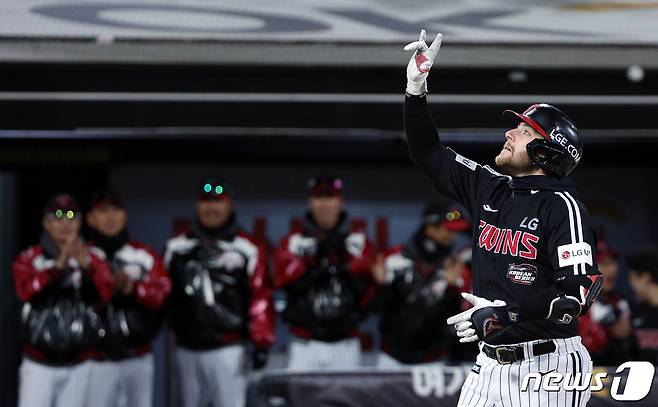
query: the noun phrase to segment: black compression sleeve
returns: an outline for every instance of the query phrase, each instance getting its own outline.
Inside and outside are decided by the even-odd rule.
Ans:
[[[590,288],[591,282],[586,275],[580,275],[578,276],[570,276],[556,282],[556,286],[542,290],[536,293],[520,298],[518,302],[520,316],[520,320],[546,319],[548,315],[553,300],[563,295],[573,297],[579,301],[581,296],[580,291],[581,287]]]
[[[546,319],[549,311],[551,302],[556,298],[560,296],[560,292],[555,288],[548,288],[550,289],[545,289],[531,295],[522,297],[518,300],[519,312],[519,319],[523,321],[541,319]]]
[[[434,122],[430,114],[425,95],[417,96],[413,96],[407,95],[405,99],[404,118],[405,129],[411,158],[419,167],[424,172],[433,179],[436,175],[436,164],[432,165],[433,157],[440,157],[440,153],[441,147],[439,135]]]

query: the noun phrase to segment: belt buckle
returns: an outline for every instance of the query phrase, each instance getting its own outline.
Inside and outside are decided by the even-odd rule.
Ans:
[[[511,364],[515,362],[515,356],[514,349],[510,347],[505,346],[495,347],[495,351],[496,359],[500,365],[504,365]],[[508,351],[513,356],[509,359],[504,359],[502,352],[504,351]]]

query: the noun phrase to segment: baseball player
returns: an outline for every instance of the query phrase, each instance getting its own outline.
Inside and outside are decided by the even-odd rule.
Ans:
[[[42,222],[44,230],[38,245],[33,246],[20,253],[14,262],[12,268],[16,290],[21,303],[21,327],[24,345],[22,362],[19,373],[19,407],[49,406],[60,407],[79,407],[94,405],[87,400],[90,368],[89,356],[96,337],[99,317],[96,307],[98,302],[107,302],[112,294],[112,277],[108,264],[92,252],[80,238],[81,214],[79,205],[71,195],[61,194],[51,198],[45,206]]]
[[[245,401],[246,383],[245,376],[249,368],[260,369],[266,364],[268,349],[275,342],[272,294],[264,246],[239,227],[234,209],[234,192],[227,183],[211,177],[202,182],[197,192],[196,218],[189,232],[168,241],[164,261],[173,282],[169,323],[175,334],[177,343],[176,358],[178,369],[182,406],[195,407],[211,405],[221,407],[241,407]]]
[[[333,176],[319,176],[311,179],[308,184],[309,208],[300,230],[295,230],[281,240],[279,247],[274,256],[275,276],[275,285],[286,290],[287,306],[284,312],[284,320],[291,325],[291,331],[295,337],[289,345],[289,367],[295,369],[356,368],[361,364],[361,347],[356,326],[364,319],[369,293],[374,293],[370,272],[374,259],[374,247],[361,228],[352,227],[343,205],[343,180]]]
[[[573,183],[566,177],[580,161],[583,153],[582,138],[572,120],[555,107],[547,104],[534,104],[521,113],[505,111],[510,127],[495,162],[501,173],[470,160],[442,145],[427,105],[427,76],[440,47],[441,35],[428,48],[423,30],[418,41],[408,44],[404,50],[415,52],[408,64],[404,121],[411,157],[419,168],[434,181],[435,189],[449,195],[465,206],[474,221],[472,270],[473,294],[462,294],[474,307],[447,319],[448,324],[454,325],[461,342],[480,341],[480,351],[475,364],[463,386],[458,406],[524,406],[528,405],[581,406],[586,404],[590,396],[590,390],[547,392],[541,385],[539,391],[521,391],[522,380],[529,372],[587,373],[592,371],[592,362],[577,333],[578,317],[586,312],[599,293],[602,283],[595,256],[596,238],[589,215],[578,197]]]
[[[89,225],[87,238],[94,245],[92,252],[109,263],[114,277],[114,294],[111,301],[101,310],[101,321],[95,355],[91,368],[90,392],[93,396],[93,405],[100,407],[131,406],[138,407],[151,407],[153,396],[153,381],[154,363],[151,351],[151,342],[159,332],[163,318],[163,305],[171,289],[171,282],[164,269],[161,258],[149,247],[130,238],[126,225],[127,215],[124,199],[117,192],[110,190],[96,191],[90,201],[90,210],[86,217]]]
[[[470,225],[456,206],[446,199],[427,205],[423,213],[421,225],[406,244],[394,247],[379,256],[373,271],[376,280],[381,286],[375,301],[381,314],[379,326],[382,352],[378,356],[377,367],[383,369],[395,368],[408,364],[433,362],[443,357],[456,342],[446,326],[436,324],[452,314],[459,312],[462,299],[458,293],[467,289],[467,268],[455,252],[455,242],[458,233],[470,230]]]

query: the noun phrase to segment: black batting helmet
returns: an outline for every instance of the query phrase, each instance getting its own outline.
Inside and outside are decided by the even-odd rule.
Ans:
[[[536,139],[527,144],[527,151],[533,165],[560,177],[566,176],[576,167],[583,155],[583,142],[578,130],[572,120],[565,114],[554,106],[547,104],[534,104],[520,114],[507,109],[504,114],[512,126],[516,126],[519,122],[524,122],[542,135],[544,139]]]

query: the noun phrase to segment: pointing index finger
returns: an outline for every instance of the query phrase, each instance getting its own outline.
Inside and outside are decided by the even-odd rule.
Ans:
[[[452,316],[447,319],[446,322],[447,324],[452,325],[457,323],[467,321],[470,317],[471,311],[470,309],[457,314]]]
[[[466,292],[462,292],[462,297],[474,305],[478,305],[477,304],[479,298],[476,296],[472,294]]]

